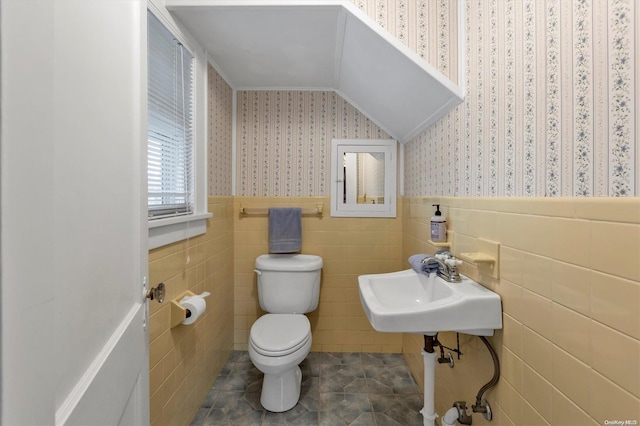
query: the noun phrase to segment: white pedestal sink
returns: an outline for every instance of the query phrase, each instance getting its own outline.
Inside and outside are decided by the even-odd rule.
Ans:
[[[411,269],[391,273],[363,275],[358,278],[361,303],[368,318],[374,329],[384,332],[397,332],[416,333],[432,336],[439,332],[452,331],[481,336],[492,336],[495,329],[502,329],[502,313],[500,296],[463,275],[460,283],[449,283],[433,273],[429,275],[418,273]],[[436,353],[423,351],[425,382],[424,396],[425,404],[422,410],[425,425],[434,425],[436,416],[434,405],[434,372],[436,361]]]

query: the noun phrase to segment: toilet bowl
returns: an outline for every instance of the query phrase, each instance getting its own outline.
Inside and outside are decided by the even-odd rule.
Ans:
[[[255,367],[264,373],[261,396],[261,405],[269,411],[278,412],[286,411],[294,407],[299,399],[302,374],[298,365],[305,359],[310,350],[312,342],[310,324],[306,316],[301,314],[265,314],[254,323],[251,329],[249,341],[249,355]]]
[[[299,365],[306,357],[310,351],[312,342],[310,322],[304,314],[317,308],[319,298],[320,274],[323,262],[319,256],[298,254],[271,254],[259,256],[256,260],[256,270],[260,305],[266,314],[257,319],[251,328],[248,345],[249,356],[255,367],[264,373],[261,397],[261,405],[269,411],[282,412],[293,408],[299,400],[302,375]]]

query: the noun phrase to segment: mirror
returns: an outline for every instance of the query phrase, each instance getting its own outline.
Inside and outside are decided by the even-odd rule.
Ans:
[[[332,143],[332,216],[361,217],[396,217],[396,157],[397,145],[395,140],[346,140],[334,139]]]
[[[348,204],[376,204],[384,203],[385,154],[378,152],[345,152],[343,159],[343,184],[344,188],[343,203]]]

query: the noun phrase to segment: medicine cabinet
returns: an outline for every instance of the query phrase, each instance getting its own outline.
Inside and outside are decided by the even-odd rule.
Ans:
[[[331,216],[340,217],[396,217],[396,184],[397,142],[393,140],[370,140],[332,139],[331,169]]]

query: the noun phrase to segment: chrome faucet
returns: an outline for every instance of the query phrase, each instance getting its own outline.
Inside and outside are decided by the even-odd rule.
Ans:
[[[436,262],[438,265],[438,276],[446,281],[451,282],[461,282],[461,278],[457,268],[462,262],[454,257],[450,257],[449,255],[445,254],[436,254],[435,257],[428,257],[421,261],[425,264]]]

